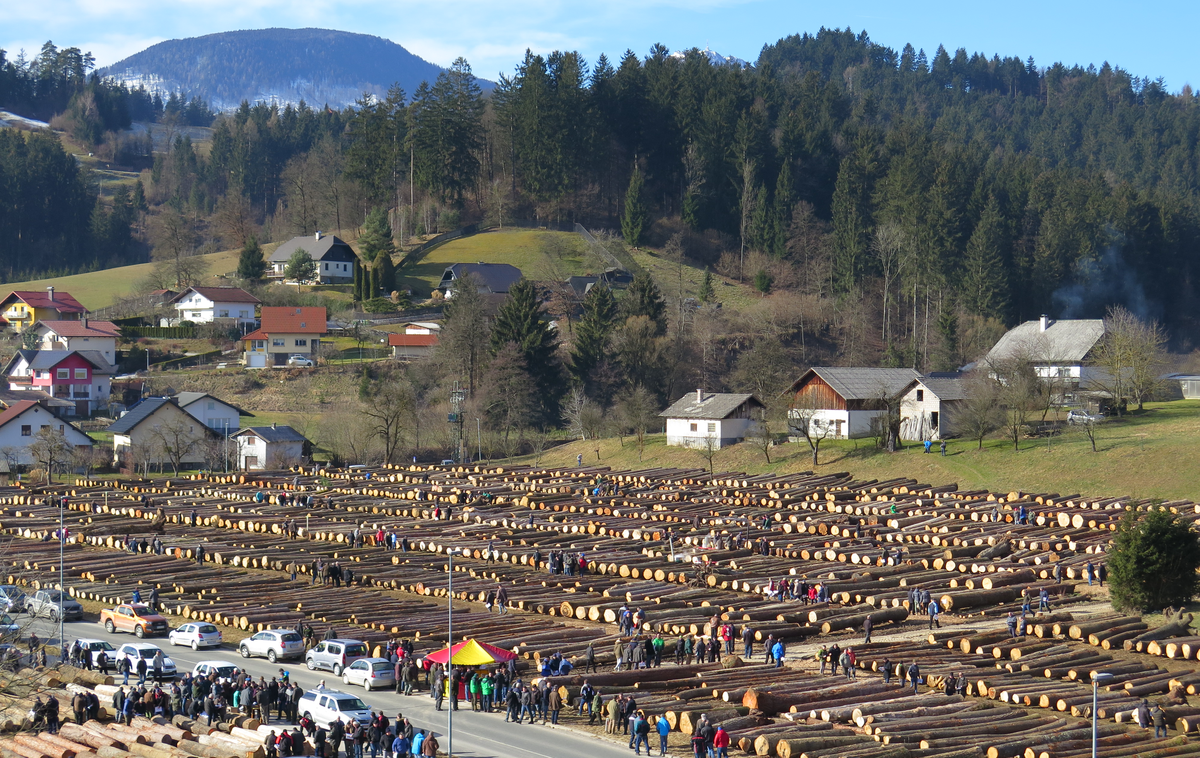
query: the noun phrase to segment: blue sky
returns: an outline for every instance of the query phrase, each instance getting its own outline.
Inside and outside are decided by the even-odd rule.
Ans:
[[[866,29],[873,40],[899,49],[907,41],[931,54],[939,44],[992,54],[1033,56],[1040,66],[1056,61],[1098,65],[1106,60],[1139,76],[1164,77],[1169,90],[1177,91],[1187,82],[1200,87],[1200,58],[1194,54],[1194,33],[1200,18],[1200,3],[1179,1],[1064,3],[889,2],[862,0],[852,3],[816,3],[803,0],[601,0],[593,2],[554,0],[389,0],[9,0],[0,3],[0,45],[12,55],[22,48],[34,55],[45,40],[93,51],[100,65],[110,64],[155,42],[234,29],[311,26],[374,34],[390,39],[433,62],[444,66],[460,55],[466,57],[478,75],[490,79],[513,69],[527,47],[541,53],[559,49],[579,50],[591,62],[603,51],[615,60],[628,47],[641,55],[656,41],[674,50],[707,46],[721,53],[754,61],[763,45],[790,34],[827,27]]]

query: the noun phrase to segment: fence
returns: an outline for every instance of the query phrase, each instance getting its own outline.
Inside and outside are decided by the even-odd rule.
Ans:
[[[640,272],[641,268],[626,251],[621,251],[620,255],[615,254],[601,243],[584,227],[580,223],[575,223],[573,230],[581,236],[588,244],[591,250],[603,260],[613,267],[634,273]]]
[[[191,366],[195,366],[211,362],[222,354],[222,350],[216,349],[210,351],[169,359],[151,364],[152,368],[156,368],[163,370],[183,368]]]
[[[141,338],[184,339],[194,339],[197,335],[197,328],[181,326],[167,327],[143,326],[126,326],[119,329],[125,339]]]

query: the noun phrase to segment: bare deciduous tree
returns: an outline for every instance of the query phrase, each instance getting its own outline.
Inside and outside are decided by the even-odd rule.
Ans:
[[[1143,409],[1144,403],[1161,386],[1163,369],[1166,364],[1166,335],[1161,325],[1153,321],[1144,321],[1122,306],[1115,306],[1109,309],[1104,321],[1105,333],[1096,353],[1096,363],[1104,371],[1096,382],[1112,395],[1116,409],[1121,413],[1126,398],[1135,402],[1139,410]]]
[[[177,476],[182,469],[182,464],[198,451],[206,436],[205,428],[196,421],[180,417],[157,424],[152,429],[150,435],[161,453],[160,463],[165,461],[171,465],[173,474]]]
[[[977,440],[979,450],[985,437],[1000,428],[1004,421],[1004,414],[998,403],[1000,387],[997,381],[983,373],[976,373],[965,381],[965,398],[954,411],[954,425],[966,438]]]
[[[50,426],[42,426],[34,436],[34,439],[29,446],[30,455],[46,473],[48,481],[53,481],[53,473],[71,458],[73,448],[66,439],[64,433]]]
[[[710,432],[700,439],[695,448],[706,461],[708,470],[711,476],[714,472],[714,460],[716,456],[721,450],[721,439],[714,433]]]
[[[836,427],[819,416],[821,410],[813,397],[795,400],[788,411],[789,429],[803,437],[808,444],[812,455],[811,459],[813,467],[819,465],[819,450],[821,443],[826,439],[836,435]]]
[[[618,411],[621,425],[633,435],[636,441],[640,463],[644,453],[645,441],[648,431],[658,420],[658,407],[652,395],[643,386],[639,385],[624,394],[618,404]]]

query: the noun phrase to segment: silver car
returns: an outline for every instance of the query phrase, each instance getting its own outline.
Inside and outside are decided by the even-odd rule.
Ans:
[[[258,657],[265,657],[274,664],[277,660],[302,657],[305,652],[303,639],[297,632],[288,630],[265,630],[243,640],[239,646],[239,651],[243,658]]]
[[[21,589],[14,585],[0,585],[0,611],[8,613],[19,613],[26,610],[26,604],[27,596]]]
[[[20,636],[21,628],[7,613],[0,613],[0,640],[9,641],[14,641],[18,640]]]
[[[322,641],[306,653],[305,660],[307,667],[311,670],[321,669],[330,671],[336,676],[341,676],[342,672],[356,660],[368,657],[368,649],[366,644],[358,640],[344,639],[333,639]]]
[[[34,616],[44,616],[55,622],[61,617],[65,621],[81,619],[83,614],[83,606],[68,595],[56,589],[49,590],[40,590],[26,601],[26,607],[29,613]]]
[[[368,691],[375,688],[394,687],[395,683],[394,666],[385,658],[364,658],[356,661],[346,668],[343,674],[343,683],[348,684],[360,684]]]

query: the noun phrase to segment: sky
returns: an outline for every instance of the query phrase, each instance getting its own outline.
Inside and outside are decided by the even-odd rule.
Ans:
[[[866,30],[874,41],[898,49],[908,42],[932,55],[939,45],[990,54],[1033,56],[1039,67],[1055,62],[1119,66],[1136,76],[1163,78],[1169,91],[1178,92],[1186,82],[1200,88],[1200,56],[1194,55],[1194,31],[1200,19],[1200,2],[1180,0],[1076,3],[987,3],[935,0],[919,3],[873,0],[837,3],[802,0],[503,0],[72,0],[5,0],[0,3],[0,46],[14,57],[21,48],[34,56],[46,40],[91,51],[102,67],[160,41],[238,29],[318,27],[382,36],[443,67],[462,55],[478,76],[492,80],[513,70],[527,48],[539,53],[575,49],[591,62],[602,52],[615,62],[627,48],[643,56],[656,41],[675,51],[699,46],[754,62],[763,46],[789,35],[830,27]]]

